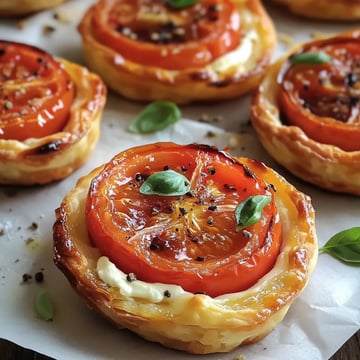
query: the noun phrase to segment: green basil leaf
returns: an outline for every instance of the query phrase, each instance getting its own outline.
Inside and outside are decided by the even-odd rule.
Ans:
[[[176,123],[181,117],[181,112],[175,103],[167,101],[157,101],[150,104],[142,111],[138,114],[129,126],[128,130],[133,133],[145,134],[152,133],[159,131],[165,128],[171,124]]]
[[[254,195],[256,196],[251,196],[246,199],[239,204],[237,206],[235,210],[235,217],[237,225],[236,230],[237,232],[244,228],[255,224],[260,220],[262,211],[265,206],[270,203],[271,199],[271,195]]]
[[[47,321],[51,321],[53,320],[54,312],[54,308],[52,300],[48,293],[44,291],[40,291],[36,296],[35,301],[35,310],[37,315],[43,320]]]
[[[290,63],[293,64],[322,64],[327,63],[331,60],[331,56],[323,52],[307,52],[309,53],[304,53],[293,55],[290,59]]]
[[[319,253],[327,253],[338,259],[346,264],[354,266],[360,266],[360,227],[354,227],[342,231],[338,233],[331,237],[325,245],[319,249]]]
[[[186,7],[193,5],[199,1],[197,0],[166,0],[166,2],[169,6],[173,8],[178,9]]]
[[[190,188],[190,184],[187,178],[181,174],[172,170],[166,170],[164,171],[156,172],[150,175],[144,182],[140,188],[140,193],[147,195],[177,196],[183,195],[189,192]]]

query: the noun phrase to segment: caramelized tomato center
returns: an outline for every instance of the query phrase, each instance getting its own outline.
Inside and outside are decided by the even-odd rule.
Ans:
[[[126,59],[140,64],[173,70],[177,70],[185,68],[205,66],[218,57],[227,53],[239,45],[241,40],[240,17],[233,2],[228,0],[204,0],[192,6],[177,10],[172,9],[162,1],[148,0],[119,0],[115,1],[102,0],[94,7],[92,24],[94,35],[100,42],[112,48]]]
[[[69,76],[60,63],[44,52],[36,48],[26,45],[2,41],[0,47],[0,139],[14,139],[22,141],[31,138],[39,138],[61,130],[68,120],[71,104],[74,98],[74,86]]]
[[[280,94],[279,98],[281,111],[288,123],[300,126],[309,137],[321,143],[335,145],[346,151],[360,150],[360,42],[360,38],[340,37],[338,38],[314,42],[301,49],[298,53],[315,53],[324,52],[330,56],[330,61],[322,64],[291,64],[287,62],[282,69],[278,80],[280,87]]]
[[[260,221],[236,233],[235,207],[242,201],[252,195],[272,194],[272,188],[254,176],[249,168],[215,149],[202,146],[186,146],[164,143],[129,150],[114,158],[92,182],[87,200],[86,211],[87,224],[91,238],[95,246],[124,272],[135,273],[138,279],[150,282],[161,282],[181,285],[185,290],[193,292],[204,292],[212,296],[243,290],[252,285],[272,267],[278,253],[281,240],[281,230],[276,206],[273,200],[264,208]],[[153,173],[165,169],[171,169],[184,175],[190,182],[190,192],[182,196],[143,195],[138,190],[147,177]]]

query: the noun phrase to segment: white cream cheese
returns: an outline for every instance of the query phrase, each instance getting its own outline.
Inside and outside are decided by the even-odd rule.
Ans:
[[[237,67],[241,64],[245,65],[248,60],[254,55],[254,44],[258,39],[258,34],[253,30],[246,33],[239,46],[235,49],[218,58],[209,65],[213,71],[219,72],[223,73],[229,71],[233,67]]]
[[[158,303],[164,300],[170,301],[182,297],[194,296],[193,294],[184,290],[181,286],[169,284],[157,283],[148,283],[140,280],[128,281],[127,279],[127,275],[119,269],[106,257],[102,255],[97,262],[97,272],[100,279],[110,286],[119,288],[119,292],[124,296],[142,298],[154,303]]]

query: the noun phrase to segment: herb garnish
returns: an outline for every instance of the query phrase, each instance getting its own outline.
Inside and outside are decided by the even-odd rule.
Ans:
[[[181,117],[181,112],[175,103],[167,101],[157,101],[150,104],[142,111],[138,114],[129,126],[128,130],[133,133],[144,134],[153,133],[161,130],[172,124],[177,122]]]
[[[175,171],[171,170],[165,170],[163,171],[155,172],[148,177],[140,187],[140,193],[147,195],[177,196],[184,195],[189,192],[190,188],[190,184],[187,178],[181,174]]]
[[[47,292],[43,291],[41,291],[36,295],[35,302],[35,310],[37,315],[43,320],[47,321],[51,321],[53,320],[54,312],[54,307],[51,298]]]
[[[239,204],[237,206],[235,210],[235,217],[237,226],[235,231],[238,232],[242,229],[249,226],[253,225],[260,220],[262,211],[265,206],[270,203],[271,199],[271,195],[255,195],[249,197],[243,201]]]
[[[171,7],[177,9],[179,9],[193,5],[199,1],[197,0],[165,0],[166,4],[167,4]]]
[[[344,263],[348,265],[355,266],[360,266],[360,227],[354,227],[342,231],[338,233],[331,237],[325,245],[319,249],[319,253],[327,253],[331,255]]]
[[[306,53],[296,54],[290,57],[290,63],[293,64],[322,64],[327,63],[332,59],[331,56],[323,52],[310,52]]]

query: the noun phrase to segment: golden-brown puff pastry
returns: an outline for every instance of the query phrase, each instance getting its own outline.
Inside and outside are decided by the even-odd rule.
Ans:
[[[353,31],[325,39],[314,41],[298,46],[271,66],[254,96],[251,108],[251,120],[262,144],[272,157],[296,176],[322,188],[337,192],[360,194],[360,170],[359,85],[359,58],[360,31]],[[304,54],[308,58],[308,62],[290,65]],[[318,63],[319,58],[323,60]]]
[[[25,15],[39,11],[55,7],[65,2],[67,0],[0,0],[0,16],[20,16]]]
[[[46,77],[38,79],[30,76],[29,81],[19,79],[17,83],[18,90],[13,91],[12,82],[4,80],[1,102],[3,106],[0,124],[0,184],[19,185],[26,185],[43,184],[62,179],[70,174],[85,162],[96,144],[99,136],[100,121],[106,98],[106,87],[100,78],[83,67],[63,59],[55,60],[48,54],[42,51],[23,44],[1,42],[2,48],[2,56],[5,57],[8,49],[13,45],[25,52],[35,53],[35,60],[28,61],[43,61],[42,65],[46,68],[47,61],[54,61],[59,70],[64,69],[69,79],[66,85],[74,91],[74,96],[71,100],[69,113],[63,114],[65,123],[59,130],[42,136],[37,132],[43,129],[40,123],[46,114],[51,121],[53,114],[46,109],[34,117],[37,128],[27,136],[26,132],[21,135],[27,137],[19,140],[13,137],[12,131],[16,131],[16,126],[12,127],[12,121],[19,121],[20,125],[19,130],[26,129],[26,125],[34,122],[21,123],[22,116],[26,116],[30,108],[38,106],[43,101],[51,101],[51,96],[44,96],[43,100],[39,98],[27,98],[27,94],[34,93],[36,97],[45,89],[42,84],[52,80],[47,78],[47,69],[42,73]],[[19,107],[19,116],[13,119],[6,120],[7,110],[13,111],[17,105],[16,100],[24,96],[23,104]],[[62,99],[52,105],[52,109],[64,108]],[[7,100],[7,92],[14,96],[14,101]],[[6,136],[6,130],[10,131],[8,138]],[[24,69],[25,78],[29,76]],[[6,71],[6,68],[2,67],[2,71]],[[1,138],[5,130],[5,137]],[[6,123],[10,125],[8,130]],[[54,88],[54,83],[50,86]],[[2,123],[5,127],[1,127]]]
[[[168,100],[180,103],[234,98],[250,91],[255,87],[264,71],[270,62],[276,42],[276,36],[273,24],[258,0],[214,1],[202,1],[194,6],[195,10],[184,9],[171,11],[162,1],[152,1],[142,13],[142,1],[138,0],[131,5],[118,5],[119,13],[116,25],[107,23],[108,12],[117,1],[104,0],[91,7],[84,16],[79,26],[79,30],[82,36],[86,61],[91,69],[100,74],[109,87],[119,94],[132,99],[149,101],[156,100]],[[205,23],[203,32],[211,37],[203,37],[205,45],[207,41],[218,41],[216,45],[211,44],[195,56],[191,49],[195,43],[203,41],[195,37],[189,40],[189,33],[192,25],[188,23],[196,17]],[[233,33],[224,35],[214,31],[223,24],[220,20],[216,21],[222,12],[226,13],[228,7],[234,7],[233,15],[226,25],[227,31]],[[142,44],[143,48],[151,47],[149,54],[137,49],[133,54],[118,42],[120,37],[125,38],[135,48]],[[138,19],[127,26],[127,13],[139,11]],[[191,62],[187,62],[188,56],[186,52],[190,52]],[[118,47],[114,51],[114,43]],[[103,33],[104,27],[108,33]],[[109,33],[113,35],[110,41]]]
[[[177,285],[151,284],[117,273],[117,269],[103,254],[90,238],[86,208],[89,194],[94,195],[95,189],[105,178],[111,179],[114,174],[121,177],[124,171],[137,171],[135,182],[141,181],[139,175],[144,174],[139,167],[122,167],[122,163],[135,158],[133,164],[142,162],[145,153],[156,157],[156,164],[161,157],[161,153],[166,147],[168,162],[174,161],[174,149],[185,156],[194,149],[194,145],[184,146],[166,143],[157,144],[131,149],[120,154],[103,167],[96,169],[79,180],[75,188],[69,192],[56,212],[56,222],[54,226],[54,261],[68,279],[77,293],[83,297],[90,306],[117,325],[131,330],[150,341],[158,342],[168,347],[198,354],[231,351],[239,345],[253,343],[263,338],[282,320],[290,306],[306,285],[317,261],[317,240],[314,221],[314,212],[310,198],[297,190],[278,174],[259,162],[244,158],[235,159],[221,153],[216,156],[229,166],[242,166],[245,171],[245,177],[251,182],[256,179],[267,184],[265,191],[271,191],[278,211],[277,219],[281,225],[281,237],[280,248],[272,268],[254,284],[247,289],[214,297],[182,290]],[[204,166],[196,165],[196,170],[202,170],[202,178],[210,177],[222,167],[207,161],[215,149],[200,145],[198,159]],[[113,204],[118,207],[124,200],[130,209],[134,206],[131,195],[125,195],[125,199],[121,200],[122,195],[119,189],[124,183],[116,182],[117,186],[109,186],[113,191],[111,197],[118,194]],[[202,202],[195,204],[188,214],[196,222],[199,208],[207,205],[206,195]],[[160,296],[142,295],[143,289],[151,287],[155,292],[160,288]],[[158,216],[169,207],[166,199],[162,210],[157,200],[157,211],[151,214]],[[132,178],[127,178],[129,192],[138,187]],[[207,191],[213,195],[211,205],[218,204],[216,194],[212,192],[213,181]],[[117,209],[108,210],[115,222],[119,219]],[[168,212],[160,224],[166,227],[171,216]],[[109,266],[114,276],[107,276],[102,266]],[[129,286],[136,283],[140,288],[131,293]],[[206,232],[210,226],[204,222],[200,231]],[[184,197],[175,197],[173,210],[177,204]],[[193,199],[200,195],[192,188]],[[122,276],[126,278],[121,284],[116,281]],[[181,165],[181,156],[177,155],[175,160]],[[132,211],[136,222],[142,220]],[[143,199],[141,208],[146,208],[147,204]],[[132,222],[127,218],[125,228]],[[156,232],[157,227],[153,224],[152,231]],[[142,229],[138,227],[137,232],[142,233]],[[118,171],[113,173],[112,166]],[[222,234],[226,237],[226,229]],[[255,270],[254,265],[248,265]]]
[[[325,0],[272,0],[274,2],[285,5],[294,13],[303,16],[310,18],[326,20],[355,21],[360,19],[360,4],[358,0],[333,0],[329,1]]]

